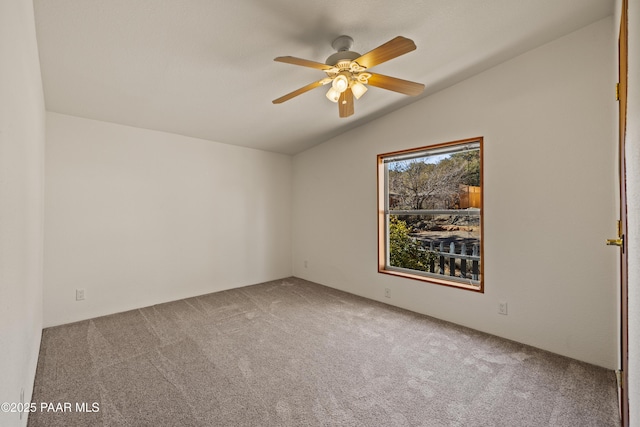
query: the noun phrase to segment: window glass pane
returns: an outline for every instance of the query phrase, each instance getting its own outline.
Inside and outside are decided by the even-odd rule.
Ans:
[[[388,184],[389,208],[393,210],[420,209],[465,209],[471,207],[479,208],[481,199],[480,186],[480,160],[478,148],[467,151],[449,154],[441,154],[402,161],[396,161],[387,163],[388,173]]]
[[[389,243],[389,266],[394,267],[432,273],[446,276],[446,278],[455,277],[479,282],[481,267],[480,252],[481,242],[480,217],[477,208],[473,214],[466,214],[464,209],[455,214],[397,215],[389,215],[388,227]]]

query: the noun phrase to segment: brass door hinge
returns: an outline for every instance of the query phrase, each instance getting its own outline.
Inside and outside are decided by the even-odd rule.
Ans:
[[[624,388],[624,378],[623,371],[621,370],[615,370],[617,382],[619,388]]]

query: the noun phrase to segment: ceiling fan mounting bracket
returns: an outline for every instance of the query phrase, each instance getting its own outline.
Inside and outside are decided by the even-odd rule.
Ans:
[[[339,52],[344,51],[349,51],[354,41],[350,36],[344,35],[342,35],[338,37],[332,42],[332,47],[337,51]]]
[[[345,70],[349,69],[351,61],[362,56],[358,53],[350,50],[354,40],[349,36],[343,35],[338,37],[332,42],[332,46],[337,52],[328,57],[325,63],[328,65],[337,67],[341,70]]]

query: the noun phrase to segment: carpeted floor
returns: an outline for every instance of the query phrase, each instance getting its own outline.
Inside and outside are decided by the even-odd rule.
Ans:
[[[616,386],[614,372],[298,279],[291,278],[145,308],[44,330],[33,399],[39,410],[29,415],[29,426],[480,426],[618,426]]]

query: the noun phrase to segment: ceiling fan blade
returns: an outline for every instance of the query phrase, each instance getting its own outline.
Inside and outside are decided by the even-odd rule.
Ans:
[[[279,104],[313,89],[314,89],[325,84],[326,79],[322,79],[317,81],[298,89],[272,101],[273,104]]]
[[[416,49],[415,43],[411,40],[401,36],[395,38],[365,54],[354,60],[356,62],[362,67],[369,68],[387,61],[407,53]]]
[[[371,74],[368,80],[369,85],[393,91],[411,96],[415,96],[421,94],[425,88],[424,84],[414,82],[378,74]]]
[[[339,109],[339,115],[342,119],[350,116],[354,114],[354,97],[351,88],[347,88],[343,93],[342,92],[338,101]]]
[[[313,61],[303,59],[290,56],[281,56],[283,57],[278,57],[274,59],[274,61],[286,63],[303,66],[316,69],[325,70],[329,70],[335,68],[329,65]]]

